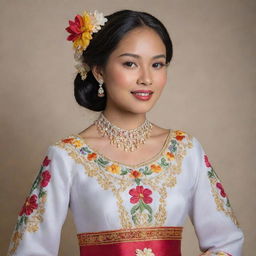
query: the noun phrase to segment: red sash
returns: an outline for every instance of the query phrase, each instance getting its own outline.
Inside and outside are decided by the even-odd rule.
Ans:
[[[181,256],[181,243],[182,227],[149,227],[147,228],[125,229],[118,230],[86,233],[78,234],[80,249],[80,256],[134,256],[138,255],[149,256]]]

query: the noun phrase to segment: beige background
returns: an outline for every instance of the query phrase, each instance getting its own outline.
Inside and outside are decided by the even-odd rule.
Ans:
[[[125,8],[147,11],[158,17],[166,24],[174,44],[174,58],[169,70],[169,80],[159,102],[148,115],[149,119],[166,128],[183,129],[198,138],[223,182],[246,238],[244,255],[249,256],[255,255],[256,221],[256,205],[254,197],[256,193],[255,144],[256,135],[255,126],[256,62],[255,54],[256,36],[256,0],[195,0],[191,1],[137,0],[111,0],[107,1],[93,0],[0,0],[0,13],[1,39],[0,56],[1,88],[0,92],[1,148],[1,170],[0,203],[1,207],[0,254],[5,255],[18,214],[46,152],[48,146],[64,136],[81,131],[93,121],[97,115],[78,106],[73,97],[74,64],[71,43],[66,41],[67,34],[64,29],[72,18],[85,9],[90,10],[98,9],[106,14]],[[65,256],[78,255],[78,249],[75,230],[69,213],[62,235],[60,254]],[[182,247],[185,256],[198,255],[199,251],[192,225],[187,221]]]

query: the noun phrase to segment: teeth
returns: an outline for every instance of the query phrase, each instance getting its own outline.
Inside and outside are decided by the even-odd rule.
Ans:
[[[145,93],[139,92],[135,92],[133,93],[141,96],[147,96],[151,93]]]

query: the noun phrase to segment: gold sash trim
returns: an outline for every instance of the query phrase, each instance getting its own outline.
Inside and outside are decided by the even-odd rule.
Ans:
[[[98,232],[84,233],[77,234],[80,246],[96,245],[107,244],[114,244],[124,242],[136,242],[140,241],[161,240],[181,240],[183,227],[145,227],[147,228],[125,229]]]

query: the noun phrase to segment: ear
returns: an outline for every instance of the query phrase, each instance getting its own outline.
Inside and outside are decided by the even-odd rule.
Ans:
[[[99,66],[93,66],[92,68],[92,72],[95,78],[98,82],[100,81],[104,81],[103,76],[102,68]]]

